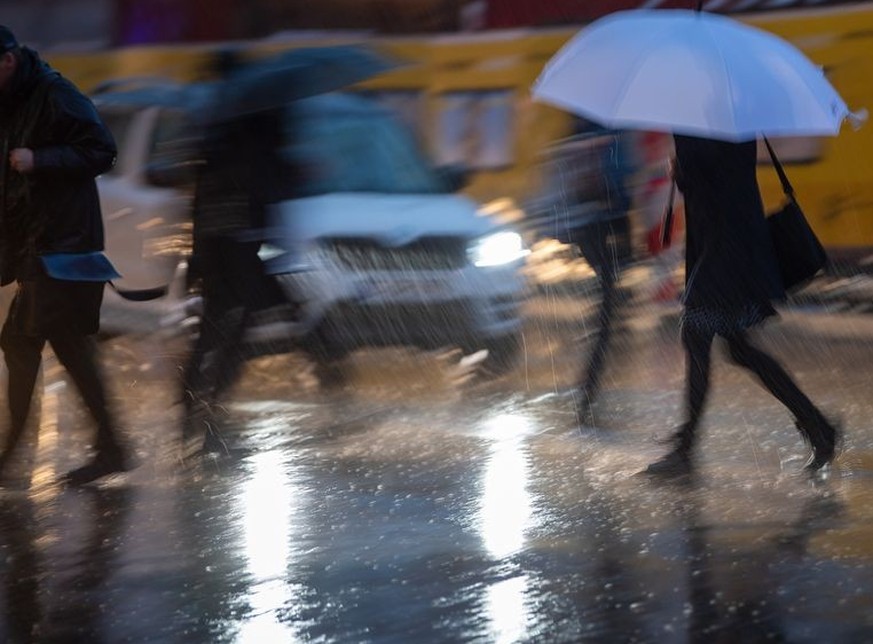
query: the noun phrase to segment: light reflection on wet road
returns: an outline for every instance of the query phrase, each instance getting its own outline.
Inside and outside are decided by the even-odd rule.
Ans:
[[[815,486],[796,475],[806,456],[788,415],[742,372],[717,359],[714,390],[703,439],[701,477],[687,486],[656,485],[633,475],[662,451],[651,438],[673,427],[680,411],[682,370],[674,317],[635,319],[623,333],[598,411],[599,429],[576,430],[570,400],[559,392],[574,379],[577,340],[586,332],[571,304],[545,301],[528,326],[526,359],[514,374],[498,380],[473,379],[448,356],[401,351],[369,351],[353,357],[348,386],[332,393],[318,390],[303,362],[295,356],[262,357],[251,364],[229,410],[233,455],[222,461],[179,463],[170,441],[180,410],[173,402],[174,351],[146,336],[108,341],[117,400],[143,462],[140,468],[122,479],[86,490],[58,490],[49,479],[84,459],[88,435],[55,366],[48,368],[39,441],[32,440],[33,491],[0,491],[0,632],[7,641],[86,642],[529,642],[873,641],[873,432],[870,428],[873,320],[792,313],[765,335],[814,399],[841,415],[848,429],[846,449],[831,480]]]

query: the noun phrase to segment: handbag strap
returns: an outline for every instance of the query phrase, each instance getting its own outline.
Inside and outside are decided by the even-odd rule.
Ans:
[[[768,150],[774,167],[778,175],[784,192],[787,197],[792,200],[795,200],[795,196],[793,188],[787,176],[781,163],[777,157],[766,135],[763,140]]]
[[[670,245],[672,236],[672,230],[674,214],[674,205],[676,186],[675,180],[671,181],[669,196],[662,217],[661,242],[662,246],[666,248]]]

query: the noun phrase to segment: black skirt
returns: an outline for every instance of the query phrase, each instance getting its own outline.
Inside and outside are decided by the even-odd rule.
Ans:
[[[758,325],[777,313],[771,304],[767,302],[749,303],[743,306],[734,308],[721,308],[702,306],[686,307],[682,313],[681,324],[710,335],[728,336],[744,331],[749,328]]]

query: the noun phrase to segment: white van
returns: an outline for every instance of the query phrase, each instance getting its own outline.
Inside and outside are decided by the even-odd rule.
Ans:
[[[492,371],[509,368],[520,347],[520,308],[527,289],[521,271],[526,253],[520,234],[504,225],[492,212],[459,193],[457,174],[434,167],[421,152],[412,133],[387,109],[357,95],[331,94],[299,101],[294,112],[300,124],[295,142],[286,152],[313,170],[301,197],[278,205],[273,214],[272,243],[262,246],[262,256],[292,296],[303,304],[294,321],[252,329],[251,337],[274,349],[302,348],[324,363],[336,361],[358,348],[379,346],[460,347],[467,353],[487,348]],[[182,106],[202,104],[203,93],[190,86],[157,92],[152,103],[143,91],[105,92],[94,97],[95,103],[119,142],[119,165],[98,181],[107,234],[107,253],[123,275],[118,286],[137,289],[168,286],[167,295],[154,304],[130,303],[128,307],[162,306],[165,321],[180,322],[173,314],[191,298],[182,288],[190,194],[165,169],[193,160],[191,139],[196,137],[196,122]]]

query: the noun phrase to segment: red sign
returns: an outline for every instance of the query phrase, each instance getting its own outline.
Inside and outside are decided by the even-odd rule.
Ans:
[[[697,0],[488,0],[486,15],[486,24],[488,28],[538,27],[588,23],[607,14],[622,10],[645,8],[653,9],[674,8],[697,9]],[[773,10],[776,4],[771,0],[710,0],[703,3],[703,10],[720,13],[734,13]],[[784,0],[778,3],[778,9],[807,7],[811,5],[817,7],[856,4],[861,0],[819,0],[813,3],[806,0]]]

